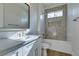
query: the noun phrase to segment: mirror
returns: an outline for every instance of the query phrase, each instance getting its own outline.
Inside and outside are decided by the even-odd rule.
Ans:
[[[26,3],[5,3],[1,4],[0,2],[0,14],[1,20],[0,18],[1,23],[0,21],[1,25],[0,23],[0,28],[4,28],[7,29],[5,28],[10,29],[28,29],[30,26],[30,6]]]

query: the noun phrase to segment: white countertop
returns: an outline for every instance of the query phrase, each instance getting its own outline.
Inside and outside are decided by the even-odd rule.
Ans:
[[[26,42],[26,45],[29,41],[30,42],[40,37],[37,35],[29,35],[29,37],[28,38],[24,37],[19,39],[11,38],[13,39],[0,39],[0,51],[2,54],[2,51],[5,52],[3,51],[7,49],[11,47],[15,48],[13,47],[22,43]],[[1,54],[0,53],[0,55],[1,55]]]
[[[25,53],[25,54],[20,55],[23,56],[28,56],[28,55],[31,50],[33,46],[36,41],[34,41],[30,43],[25,46],[24,46],[20,48],[21,50],[25,48],[23,47],[27,47],[25,49],[27,50],[23,52],[23,51],[20,52]],[[16,54],[17,50],[10,52],[4,55],[7,56],[16,56]],[[18,50],[19,50],[19,49],[18,48]],[[27,53],[26,54],[26,52],[27,52]]]
[[[13,40],[7,39],[3,39],[1,40],[0,41],[0,52],[10,47],[14,46],[23,42],[24,41]]]

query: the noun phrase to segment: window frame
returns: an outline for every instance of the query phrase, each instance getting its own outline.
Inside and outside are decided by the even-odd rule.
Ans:
[[[51,18],[63,17],[64,15],[62,8],[61,10],[54,11],[47,13],[47,17],[48,19]],[[61,13],[60,16],[57,16],[56,13]],[[54,16],[49,16],[53,14],[54,12]],[[62,15],[61,16],[61,14],[62,14]]]

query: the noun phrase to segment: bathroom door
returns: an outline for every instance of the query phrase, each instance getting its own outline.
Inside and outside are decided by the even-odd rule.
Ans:
[[[50,9],[46,9],[45,12],[46,28],[46,30],[45,35],[46,33],[45,38],[49,39],[60,40],[66,40],[66,17],[67,19],[66,15],[67,17],[66,8],[67,10],[66,5],[62,5],[64,6],[55,7]]]

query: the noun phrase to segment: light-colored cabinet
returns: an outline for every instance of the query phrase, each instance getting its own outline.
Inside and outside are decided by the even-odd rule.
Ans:
[[[12,29],[10,28],[15,29],[19,29],[17,28],[22,29],[24,29],[29,27],[29,21],[31,20],[27,20],[31,18],[29,18],[30,14],[29,16],[29,10],[28,12],[29,8],[29,5],[22,3],[0,3],[0,28],[5,28]]]
[[[22,56],[27,56],[31,50],[34,50],[32,49],[36,41],[34,41],[22,47],[23,52],[22,50]]]
[[[33,46],[28,55],[29,56],[41,56],[41,38],[40,38],[37,40],[36,41]]]
[[[41,40],[42,39],[38,39],[22,47],[15,51],[9,53],[4,56],[41,56],[41,42],[40,44]]]
[[[41,56],[41,39],[40,37],[38,41],[37,39],[36,45],[34,46],[36,46],[34,50],[34,55],[37,56]]]

